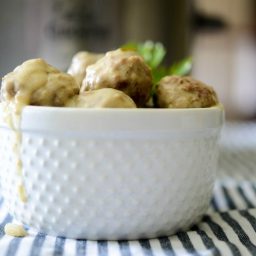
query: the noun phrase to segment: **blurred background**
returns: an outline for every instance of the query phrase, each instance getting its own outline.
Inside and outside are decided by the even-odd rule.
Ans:
[[[41,57],[51,64],[65,71],[70,63],[72,57],[78,50],[85,50],[101,52],[116,48],[125,43],[131,41],[142,42],[149,39],[162,42],[167,49],[166,64],[171,64],[187,56],[192,56],[193,62],[192,75],[214,87],[226,109],[227,118],[231,120],[256,120],[256,1],[252,0],[125,0],[37,0],[1,0],[0,33],[0,76],[2,76],[27,59]]]

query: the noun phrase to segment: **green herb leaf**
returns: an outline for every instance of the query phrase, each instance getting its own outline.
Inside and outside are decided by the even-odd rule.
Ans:
[[[167,67],[161,66],[160,67],[153,69],[152,70],[153,83],[155,84],[156,83],[160,80],[165,76],[169,75],[169,71]]]
[[[190,57],[188,57],[176,63],[175,63],[170,67],[169,72],[170,75],[178,75],[183,76],[187,75],[191,72],[192,66],[192,58]]]
[[[130,50],[137,51],[144,59],[147,64],[153,69],[157,68],[163,60],[166,53],[166,51],[163,45],[160,43],[159,42],[155,43],[151,41],[147,41],[143,43],[136,43],[130,42],[121,47],[124,50]]]
[[[121,49],[125,51],[137,51],[138,47],[138,43],[130,42],[126,43],[125,45],[121,46]]]
[[[164,57],[166,53],[166,51],[164,47],[161,43],[154,43],[151,41],[146,41],[146,42],[142,44],[138,44],[138,52],[145,60],[148,65],[153,69],[159,66],[159,65],[163,60]]]

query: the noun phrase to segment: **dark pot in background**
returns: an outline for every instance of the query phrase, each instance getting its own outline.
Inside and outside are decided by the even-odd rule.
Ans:
[[[160,41],[166,46],[168,54],[167,59],[169,63],[180,59],[188,54],[189,47],[189,32],[190,28],[189,24],[190,10],[188,0],[175,1],[163,0],[126,0],[122,1],[114,0],[76,0],[72,1],[60,0],[42,0],[38,1],[28,0],[15,0],[11,1],[3,0],[1,4],[4,11],[0,18],[0,31],[2,36],[0,43],[0,74],[1,76],[13,69],[17,64],[29,58],[42,57],[46,59],[51,64],[63,70],[67,68],[74,53],[80,50],[86,50],[99,52],[103,52],[115,48],[128,41],[144,41],[150,39],[156,41]]]

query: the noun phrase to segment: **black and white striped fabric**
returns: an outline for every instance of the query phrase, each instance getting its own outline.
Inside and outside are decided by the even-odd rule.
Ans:
[[[218,178],[216,182],[210,208],[200,223],[194,226],[188,232],[180,232],[173,236],[147,240],[125,241],[96,241],[65,239],[66,238],[48,236],[41,233],[34,233],[29,230],[30,235],[24,238],[16,238],[5,235],[3,229],[6,223],[13,220],[6,212],[3,205],[3,200],[0,200],[0,256],[4,255],[13,256],[19,255],[30,256],[47,256],[56,255],[80,256],[84,255],[93,256],[141,256],[196,255],[222,255],[226,256],[233,255],[237,256],[256,255],[256,123],[228,123],[225,128],[222,135],[220,161],[218,173]]]

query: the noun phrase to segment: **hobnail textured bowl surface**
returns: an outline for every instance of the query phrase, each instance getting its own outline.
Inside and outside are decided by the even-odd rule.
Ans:
[[[218,153],[217,142],[223,118],[223,111],[220,107],[192,110],[104,110],[77,110],[53,108],[27,107],[22,114],[20,155],[22,162],[22,172],[27,199],[25,203],[20,200],[17,193],[18,179],[13,145],[17,136],[14,131],[1,123],[0,145],[1,163],[1,181],[2,193],[9,211],[17,220],[36,229],[49,234],[75,238],[100,239],[125,239],[146,238],[172,234],[179,229],[185,228],[198,220],[207,209],[211,195],[216,169]]]

